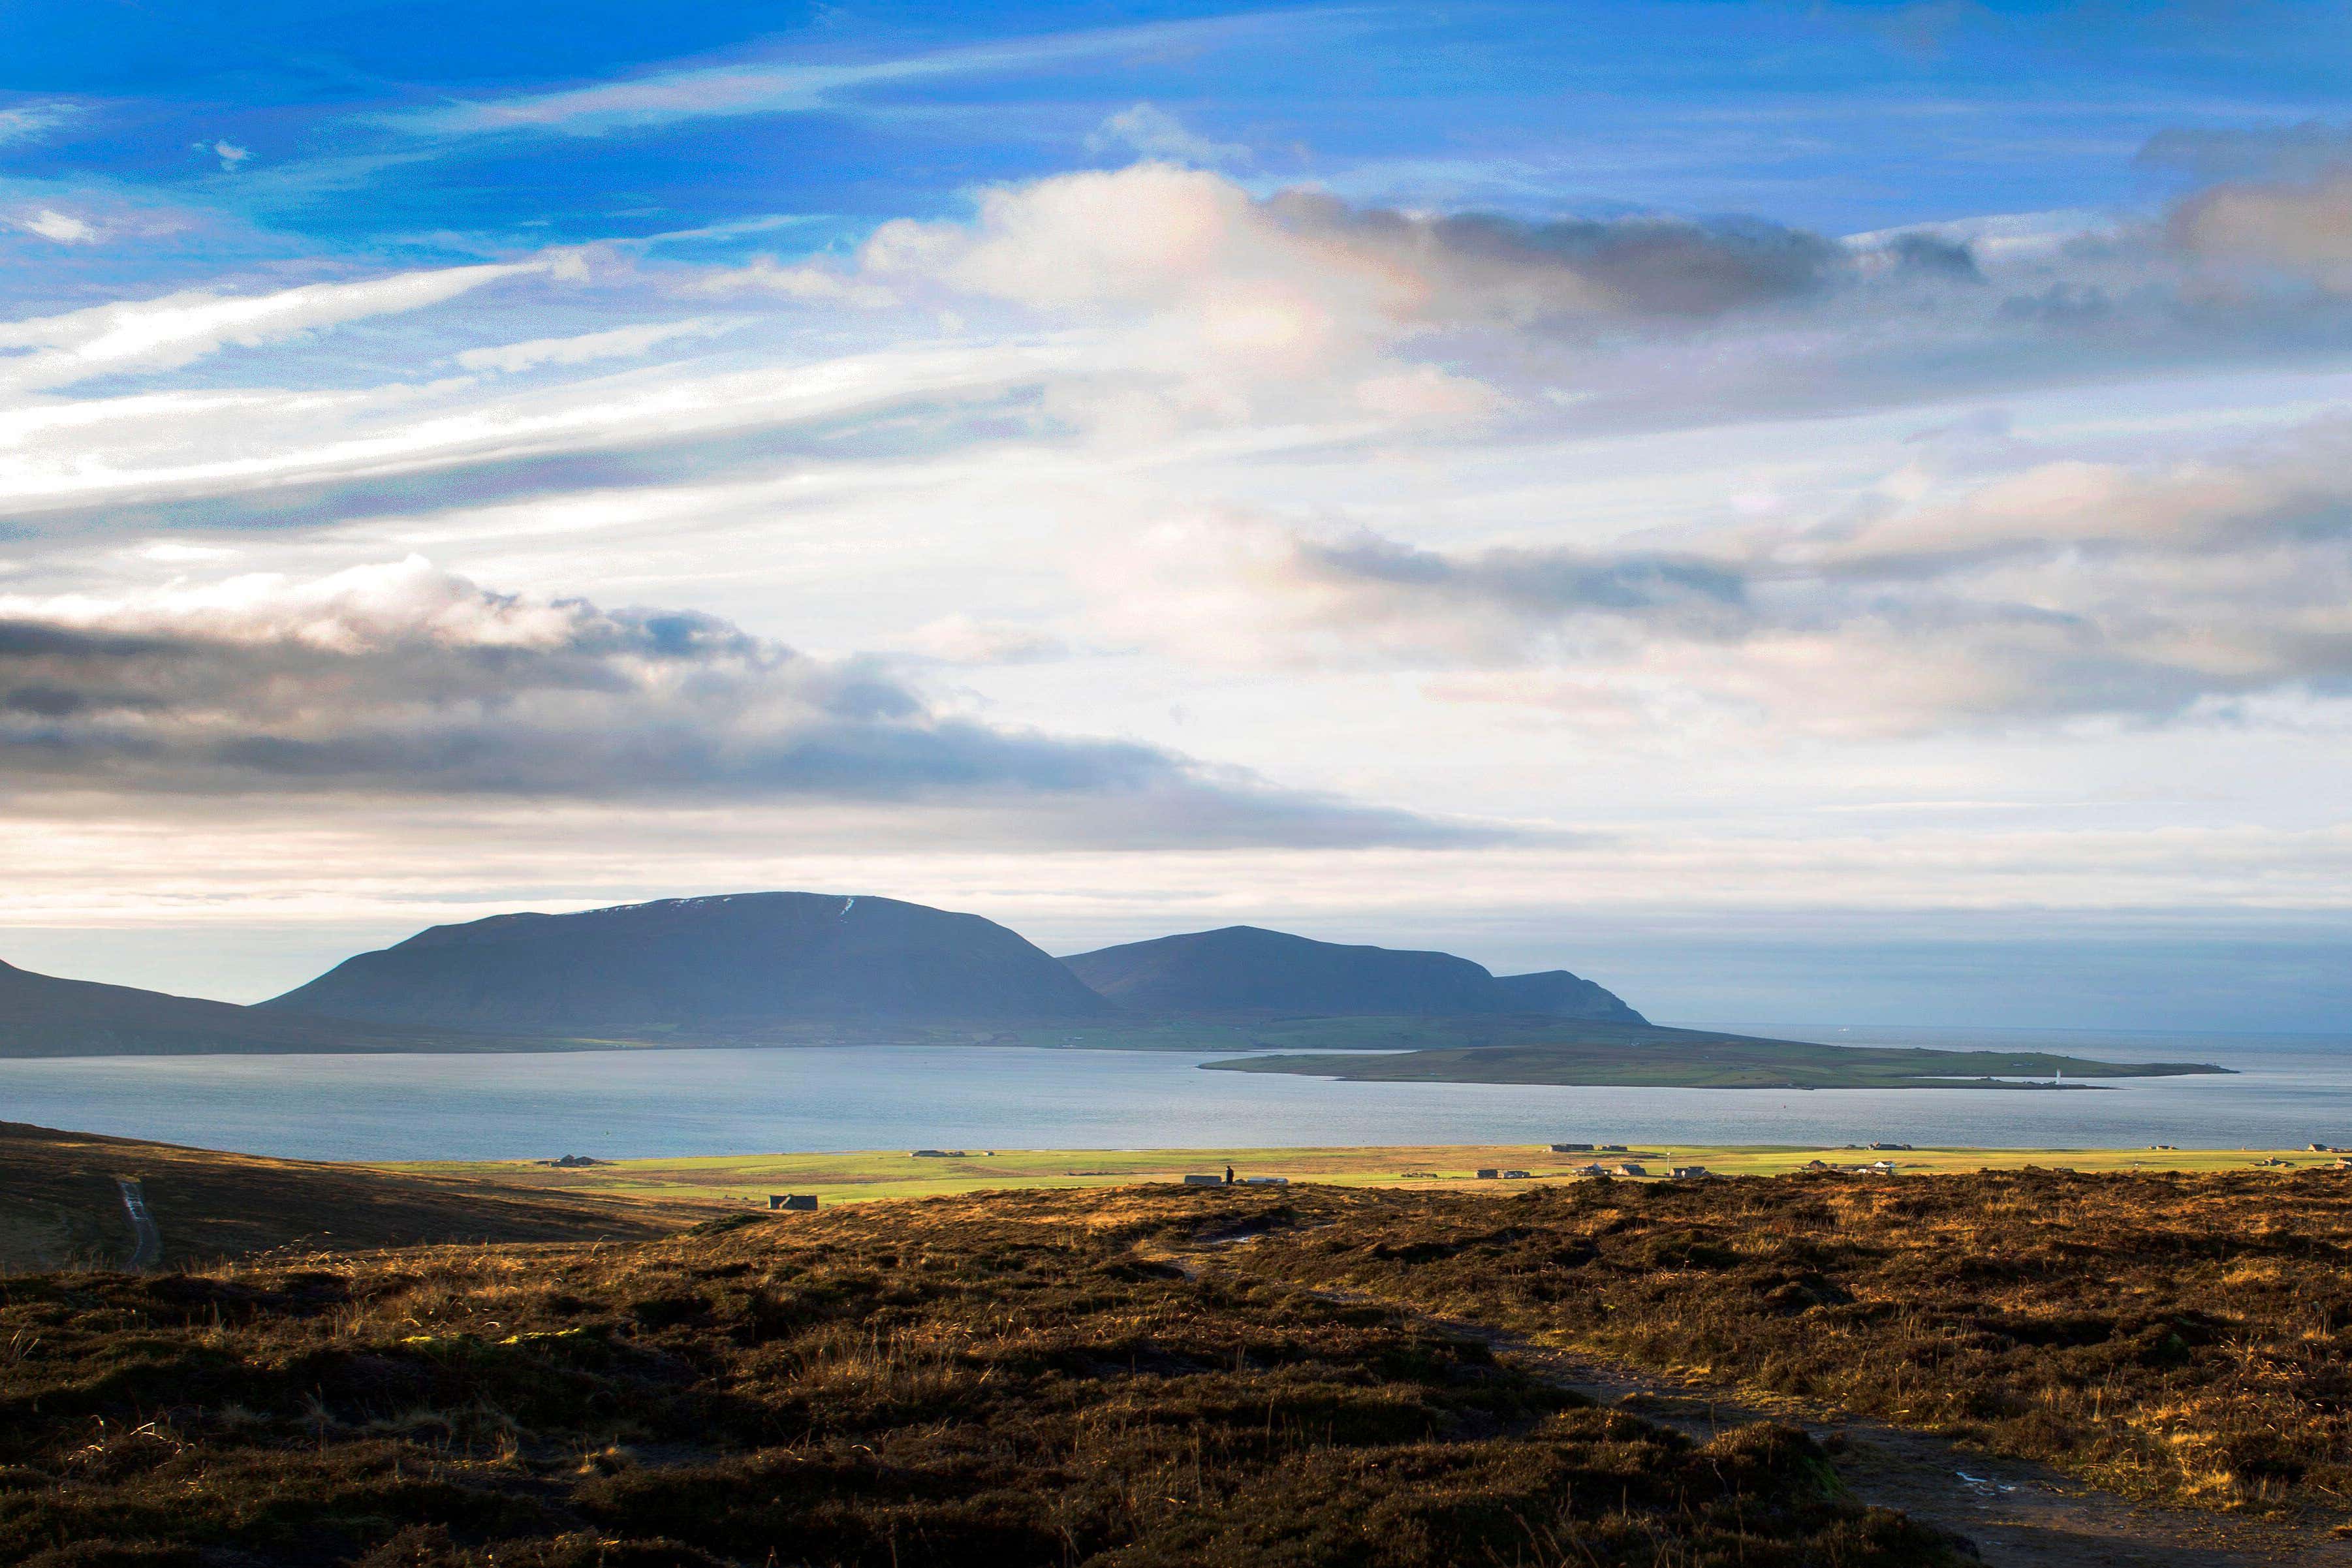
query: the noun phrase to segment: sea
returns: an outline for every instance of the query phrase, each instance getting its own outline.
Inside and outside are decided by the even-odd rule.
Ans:
[[[1831,1146],[1892,1141],[1925,1146],[2265,1148],[2352,1143],[2352,1037],[1860,1027],[1795,1030],[1752,1023],[1710,1022],[1705,1026],[1841,1044],[2046,1050],[2107,1059],[2207,1062],[2231,1068],[2231,1076],[2135,1079],[2063,1092],[1969,1089],[1774,1090],[1370,1083],[1201,1069],[1226,1054],[1045,1047],[804,1047],[544,1054],[240,1056],[0,1060],[0,1120],[299,1159],[370,1161],[657,1157],[919,1147],[1108,1149],[1589,1142]]]

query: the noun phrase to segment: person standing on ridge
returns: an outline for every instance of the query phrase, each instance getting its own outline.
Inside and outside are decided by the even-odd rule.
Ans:
[[[1229,1164],[1225,1167],[1224,1175],[1224,1184],[1229,1185],[1234,1184],[1235,1179],[1234,1167]]]

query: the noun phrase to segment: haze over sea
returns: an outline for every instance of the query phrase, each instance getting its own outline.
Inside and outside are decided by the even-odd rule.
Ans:
[[[1882,1140],[1968,1147],[2263,1147],[2352,1142],[2352,1037],[1858,1028],[1809,1032],[1833,1044],[2039,1048],[2126,1059],[2201,1060],[2231,1068],[2236,1076],[2122,1080],[2111,1089],[2055,1093],[1947,1089],[1799,1091],[1378,1083],[1199,1071],[1203,1053],[984,1047],[813,1047],[501,1055],[95,1058],[0,1061],[0,1119],[288,1157],[353,1160],[502,1159],[579,1152],[614,1158],[942,1146],[1007,1149],[1360,1145],[1586,1140],[1709,1144],[1832,1145]]]

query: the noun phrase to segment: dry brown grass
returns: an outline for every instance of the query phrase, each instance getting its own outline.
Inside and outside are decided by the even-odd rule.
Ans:
[[[1488,1202],[1451,1194],[1297,1193],[1297,1222],[1233,1259],[1255,1277],[1369,1294],[1675,1376],[1807,1399],[1971,1439],[2003,1453],[2047,1460],[2131,1494],[2221,1506],[2287,1502],[2352,1510],[2352,1178],[2318,1170],[2299,1174],[2091,1175],[2034,1172],[1886,1179],[1804,1177],[1690,1184],[1588,1183]]]
[[[115,1178],[136,1177],[163,1236],[166,1262],[199,1262],[283,1247],[358,1249],[469,1238],[511,1241],[655,1237],[719,1213],[716,1205],[686,1201],[650,1203],[601,1195],[524,1192],[486,1182],[243,1155],[0,1122],[0,1192],[7,1195],[7,1212],[0,1215],[0,1273],[117,1262],[129,1253],[132,1238]]]
[[[821,1216],[740,1217],[662,1242],[606,1246],[483,1246],[313,1258],[138,1279],[81,1274],[1,1283],[0,1559],[64,1568],[247,1563],[667,1568],[686,1564],[1097,1564],[1108,1568],[1438,1568],[1438,1564],[1880,1565],[1953,1563],[1948,1542],[1895,1516],[1843,1503],[1820,1451],[1796,1432],[1756,1426],[1704,1446],[1499,1366],[1484,1348],[1395,1314],[1238,1278],[1188,1279],[1167,1261],[1236,1211],[1279,1222],[1278,1200],[1160,1189],[1108,1195],[1033,1194],[870,1205]]]

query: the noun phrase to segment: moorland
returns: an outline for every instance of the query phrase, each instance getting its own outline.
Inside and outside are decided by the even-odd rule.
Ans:
[[[121,1261],[131,1241],[120,1182],[137,1181],[161,1238],[161,1263],[172,1266],[285,1248],[361,1249],[459,1240],[507,1242],[649,1238],[711,1215],[709,1204],[691,1196],[654,1199],[607,1194],[539,1192],[448,1173],[391,1172],[275,1159],[0,1122],[0,1273]]]
[[[1959,1437],[1995,1452],[2043,1460],[2123,1493],[2227,1506],[2300,1500],[2344,1511],[2352,1500],[2352,1171],[2084,1173],[2032,1169],[1905,1178],[1805,1173],[1771,1179],[1528,1186],[1500,1202],[1452,1194],[1292,1189],[1257,1242],[1233,1254],[1229,1266],[1258,1279],[1410,1307],[1683,1379],[1830,1405]]]
[[[1076,1191],[984,1190],[772,1216],[640,1180],[657,1203],[552,1184],[630,1181],[606,1165],[438,1176],[181,1152],[181,1174],[132,1144],[18,1140],[12,1181],[39,1168],[137,1169],[185,1240],[161,1273],[48,1272],[0,1278],[0,1558],[68,1565],[912,1563],[1920,1563],[1960,1562],[1947,1529],[1990,1526],[1975,1488],[1996,1462],[2048,1467],[2017,1482],[2070,1510],[2032,1563],[2323,1562],[2352,1528],[2352,1174],[2334,1169],[1804,1174],[1678,1181],[1477,1182],[1192,1188],[1168,1183]],[[544,1204],[543,1238],[386,1247],[361,1228],[280,1242],[253,1212],[365,1205],[433,1197],[439,1233],[489,1236]],[[1937,1485],[1889,1493],[1844,1426],[1940,1443],[1910,1468]],[[1664,1399],[1704,1400],[1705,1422],[1675,1418]],[[2084,1535],[2086,1513],[2132,1529]],[[204,1205],[240,1223],[198,1230]]]
[[[1225,1194],[1162,1189],[1108,1196],[1032,1194],[715,1221],[669,1239],[629,1244],[478,1246],[300,1258],[152,1276],[49,1275],[0,1281],[0,1559],[52,1568],[362,1563],[367,1568],[705,1568],[715,1563],[1440,1568],[1454,1563],[1958,1565],[1963,1551],[1948,1534],[1845,1496],[1823,1448],[1792,1427],[1752,1423],[1705,1441],[1576,1395],[1397,1310],[1338,1302],[1241,1274],[1199,1274],[1163,1256],[1233,1223]]]

